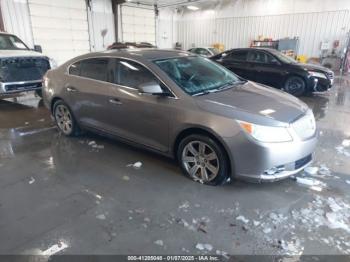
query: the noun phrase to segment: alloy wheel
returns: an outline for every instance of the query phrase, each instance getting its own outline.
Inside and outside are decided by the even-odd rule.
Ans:
[[[72,132],[73,128],[73,123],[72,116],[68,108],[64,105],[60,104],[55,109],[55,118],[58,126],[62,132],[68,135]]]
[[[203,182],[209,182],[213,180],[218,175],[219,171],[219,159],[216,153],[209,145],[204,142],[200,141],[190,141],[184,148],[182,154],[182,161],[185,168],[191,177],[196,180]]]

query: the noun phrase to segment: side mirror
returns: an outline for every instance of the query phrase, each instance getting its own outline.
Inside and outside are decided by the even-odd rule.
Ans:
[[[34,45],[34,51],[41,53],[42,53],[42,47],[39,45]]]
[[[151,82],[150,82],[142,84],[138,87],[140,92],[144,94],[159,95],[164,95],[165,93],[161,87],[157,82],[153,81]]]

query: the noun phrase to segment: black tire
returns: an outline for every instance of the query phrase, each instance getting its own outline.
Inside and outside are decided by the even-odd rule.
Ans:
[[[77,122],[74,117],[72,112],[68,105],[63,101],[59,100],[54,103],[53,110],[52,114],[53,114],[56,124],[61,133],[62,133],[66,136],[76,136],[80,134],[80,129]],[[59,111],[64,108],[66,109],[67,115],[66,120],[64,120],[64,123],[62,122],[59,115]],[[67,126],[70,128],[66,129],[62,126]],[[70,122],[70,125],[67,124]]]
[[[305,82],[301,77],[295,76],[290,76],[286,81],[284,87],[284,91],[285,91],[295,96],[300,96],[306,93],[306,86]]]
[[[36,89],[35,94],[41,98],[42,98],[42,90],[40,89],[38,90],[37,91]]]
[[[217,142],[211,138],[207,136],[198,134],[194,134],[184,138],[180,143],[178,147],[177,154],[177,158],[181,168],[184,174],[189,178],[195,181],[208,185],[221,185],[227,182],[229,177],[230,177],[229,172],[229,161],[225,151],[221,145]],[[188,159],[193,157],[186,155],[186,152],[191,154],[187,146],[193,145],[195,148],[197,142],[199,147],[201,142],[207,145],[204,150],[204,154],[202,155],[210,156],[212,151],[216,154],[218,160],[207,160],[205,159],[200,162],[185,162],[184,160]],[[199,176],[202,176],[202,172],[206,173],[208,178],[212,177],[214,178],[206,180],[190,174],[189,169],[192,170],[196,169],[194,165],[198,166],[201,163],[199,168],[194,172]],[[207,165],[211,167],[216,167],[217,173],[215,177],[213,172],[211,177],[210,174],[211,172]],[[195,156],[195,154],[192,154],[193,156],[194,161],[200,161]],[[200,150],[198,146],[198,148],[198,153]],[[204,169],[205,171],[201,171]],[[193,165],[189,164],[192,163]]]

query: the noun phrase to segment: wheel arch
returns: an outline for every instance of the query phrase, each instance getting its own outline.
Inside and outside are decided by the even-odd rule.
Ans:
[[[234,166],[233,156],[228,152],[230,152],[228,148],[222,139],[213,131],[208,129],[209,128],[198,126],[194,126],[192,127],[188,127],[180,131],[176,136],[176,138],[173,142],[171,150],[174,157],[177,161],[177,151],[181,141],[186,137],[194,134],[205,135],[209,137],[219,144],[223,149],[226,156],[229,162],[229,172],[230,176],[232,176],[234,171]]]
[[[53,97],[50,102],[50,108],[52,115],[53,113],[53,111],[55,103],[60,100],[64,101],[61,97],[55,96],[57,97]]]

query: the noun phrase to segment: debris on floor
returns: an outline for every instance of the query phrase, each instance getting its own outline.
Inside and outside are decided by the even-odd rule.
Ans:
[[[237,216],[236,219],[237,220],[239,220],[246,224],[247,223],[249,222],[249,219],[245,218],[244,216],[240,215],[241,216]]]
[[[300,177],[296,177],[296,182],[302,185],[306,186],[310,189],[316,191],[321,191],[327,186],[326,183],[320,181],[312,178]]]
[[[350,147],[350,139],[344,139],[342,142],[342,146],[345,147]]]
[[[59,243],[52,246],[45,250],[40,253],[40,255],[47,256],[51,256],[58,253],[59,252],[67,248],[68,248],[68,246],[65,242],[61,241],[59,241]]]
[[[122,177],[123,180],[128,181],[130,180],[130,177],[125,175],[125,176]]]
[[[142,166],[142,162],[138,161],[139,162],[136,162],[132,164],[128,164],[127,167],[133,167],[135,169],[140,169]]]
[[[87,144],[90,146],[94,149],[104,149],[104,146],[102,145],[98,145],[95,141],[91,141]]]
[[[263,231],[266,235],[267,234],[271,232],[272,231],[271,228],[264,228]]]
[[[229,259],[229,256],[227,252],[219,250],[216,250],[215,253],[217,255],[222,256],[227,259]]]
[[[304,170],[307,174],[312,175],[316,175],[318,171],[318,167],[308,166],[310,167],[306,167]]]
[[[96,218],[101,220],[105,220],[106,218],[107,217],[103,214],[99,214],[101,215],[97,215]]]
[[[343,155],[347,157],[350,157],[350,151],[347,150],[343,147],[345,146],[338,146],[334,149],[336,149],[337,153]]]
[[[157,245],[162,246],[164,245],[163,240],[156,240],[154,243]]]
[[[184,201],[178,208],[179,209],[184,209],[186,211],[187,211],[186,208],[187,210],[190,206],[190,203],[188,201]]]
[[[33,184],[35,181],[36,180],[32,177],[31,177],[28,183],[31,184]]]
[[[196,249],[203,251],[210,251],[208,252],[212,251],[213,247],[211,244],[207,244],[197,243],[195,247],[196,247]]]
[[[89,194],[93,196],[99,200],[101,200],[103,197],[100,195],[88,189],[85,189],[84,191]]]
[[[304,248],[301,244],[299,239],[293,239],[290,241],[280,240],[279,242],[280,248],[284,250],[284,254],[294,256],[303,254]]]

